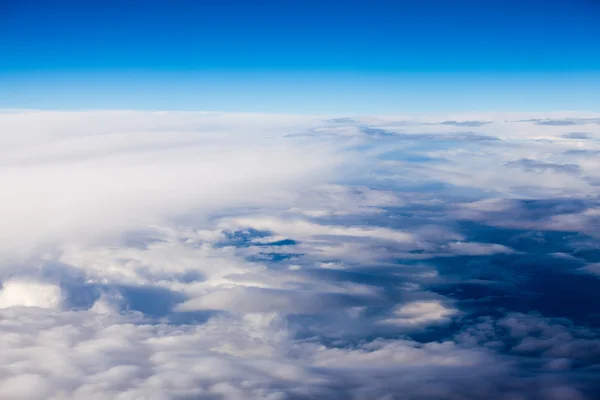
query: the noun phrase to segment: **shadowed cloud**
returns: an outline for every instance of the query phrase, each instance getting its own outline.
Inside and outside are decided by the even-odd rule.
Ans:
[[[600,222],[595,133],[564,133],[571,124],[594,124],[595,118],[566,118],[564,114],[533,115],[526,125],[509,115],[452,115],[432,118],[340,117],[331,119],[290,115],[124,112],[0,112],[0,186],[3,196],[0,213],[0,398],[44,400],[55,394],[62,399],[240,399],[523,400],[592,400],[599,397],[600,299]]]

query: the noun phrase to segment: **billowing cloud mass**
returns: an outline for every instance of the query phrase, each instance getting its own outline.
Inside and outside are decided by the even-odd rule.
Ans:
[[[600,399],[600,196],[600,117],[584,113],[370,117],[114,111],[72,112],[0,111],[0,399],[182,399],[529,400]]]

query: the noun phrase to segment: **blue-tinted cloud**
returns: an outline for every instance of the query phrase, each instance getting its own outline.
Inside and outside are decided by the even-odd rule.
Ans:
[[[594,132],[585,143],[564,131],[569,125],[524,124],[509,116],[453,116],[441,119],[335,118],[208,113],[18,113],[0,114],[0,131],[20,133],[0,137],[0,187],[4,196],[0,211],[0,318],[0,393],[15,399],[45,399],[57,392],[65,398],[108,398],[339,399],[596,399],[600,393],[596,375],[600,359],[600,317],[597,311],[600,289],[600,199],[597,194]],[[476,132],[456,132],[457,126],[477,127]],[[562,120],[564,116],[546,115],[541,121]]]
[[[481,127],[488,124],[493,123],[490,121],[444,121],[439,124],[444,125],[458,126],[467,127]]]
[[[547,162],[543,162],[524,158],[526,159],[521,159],[507,163],[506,166],[513,167],[518,167],[528,172],[543,173],[541,172],[550,171],[568,174],[572,174],[576,175],[581,173],[581,169],[578,165],[574,164],[560,164]]]
[[[570,133],[563,134],[562,137],[570,139],[583,139],[581,140],[591,139],[592,135],[593,134],[582,132],[568,132]]]

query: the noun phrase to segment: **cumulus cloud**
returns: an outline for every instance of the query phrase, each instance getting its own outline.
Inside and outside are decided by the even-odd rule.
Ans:
[[[143,397],[148,399],[185,398],[277,399],[284,398],[371,398],[452,399],[470,394],[482,398],[499,398],[499,392],[538,396],[559,387],[565,392],[578,394],[578,390],[568,386],[557,378],[544,386],[534,383],[504,381],[514,369],[510,362],[504,361],[485,348],[467,348],[450,341],[426,343],[403,339],[390,340],[380,339],[350,347],[326,346],[308,341],[294,341],[290,339],[291,330],[282,320],[273,315],[251,315],[238,319],[215,318],[200,326],[172,326],[148,324],[134,316],[100,316],[85,312],[66,312],[59,315],[34,310],[4,311],[2,315],[0,344],[3,348],[0,354],[4,370],[0,377],[1,393],[16,399],[77,398],[126,399]]]
[[[498,244],[480,243],[456,242],[448,243],[448,247],[450,251],[456,254],[463,255],[481,255],[504,254],[509,254],[515,251],[506,246]]]
[[[0,140],[2,160],[0,184],[3,189],[3,205],[0,210],[3,227],[0,231],[1,253],[6,254],[11,250],[24,252],[45,245],[59,245],[61,241],[95,240],[99,237],[160,223],[166,219],[204,210],[217,210],[242,206],[250,207],[274,202],[287,189],[313,184],[330,173],[339,160],[333,150],[324,145],[315,146],[278,140],[259,130],[260,125],[252,131],[252,125],[240,131],[218,125],[220,117],[194,115],[172,116],[168,114],[118,113],[105,112],[96,114],[22,113],[1,115],[0,127],[5,134]],[[239,115],[239,121],[253,119]],[[82,129],[85,116],[90,118]],[[100,118],[110,122],[101,123]]]
[[[0,187],[3,197],[0,213],[0,395],[13,399],[410,399],[595,399],[600,393],[594,374],[599,364],[600,318],[592,311],[600,289],[598,275],[600,203],[595,184],[597,115],[569,113],[523,115],[511,114],[331,118],[285,115],[114,111],[90,112],[24,112],[0,113]],[[587,135],[575,134],[565,121],[586,125]]]
[[[22,280],[12,279],[3,282],[0,292],[0,308],[17,307],[21,306],[25,307],[60,308],[63,301],[63,295],[60,287],[54,284]]]
[[[382,323],[403,326],[419,326],[444,323],[448,322],[452,316],[456,314],[457,310],[444,306],[440,301],[429,301],[421,300],[397,306],[392,311],[392,317],[382,321]]]

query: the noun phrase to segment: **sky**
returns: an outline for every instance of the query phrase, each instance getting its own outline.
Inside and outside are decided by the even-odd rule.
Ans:
[[[529,0],[315,1],[311,0],[259,1],[151,1],[137,2],[105,1],[63,1],[2,0],[0,10],[0,108],[83,109],[165,109],[320,113],[385,113],[447,111],[512,111],[593,110],[600,97],[600,55],[594,49],[600,39],[600,4],[593,0]]]
[[[600,3],[594,0],[280,1],[59,1],[0,0],[0,398],[19,400],[600,400],[600,71]]]

